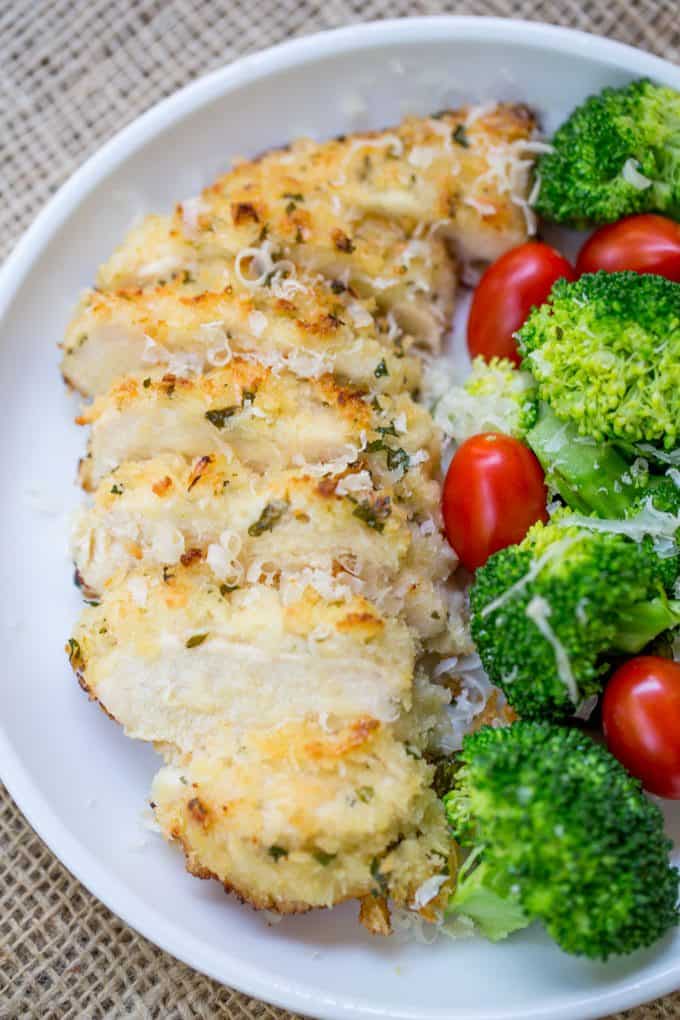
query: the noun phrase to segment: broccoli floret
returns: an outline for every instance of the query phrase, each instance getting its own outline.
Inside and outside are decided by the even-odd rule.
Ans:
[[[676,218],[680,218],[680,92],[641,79],[619,89],[609,88],[585,101],[558,130],[552,140],[554,151],[541,157],[535,169],[541,184],[535,208],[548,220],[576,224],[612,222],[630,214],[648,211],[660,212]]]
[[[643,443],[671,450],[677,445],[680,420],[680,285],[659,276],[629,272],[609,273],[586,274],[573,283],[558,279],[547,302],[533,311],[517,335],[524,366],[536,380],[539,398],[548,404],[559,419],[573,422],[583,436],[627,444]]]
[[[436,404],[433,411],[435,420],[445,433],[459,443],[481,432],[495,431],[519,437],[534,423],[536,411],[535,385],[530,374],[519,370],[507,359],[494,358],[489,362],[478,356],[473,360],[471,372],[464,384],[449,387]]]
[[[662,812],[643,795],[639,785],[607,751],[578,730],[522,721],[501,729],[488,727],[466,737],[453,788],[444,798],[448,818],[459,843],[470,852],[449,909],[472,917],[486,935],[496,940],[536,919],[542,922],[553,939],[568,953],[603,959],[651,945],[678,922],[678,871],[669,865],[670,840],[664,835]]]
[[[680,603],[667,597],[677,576],[678,560],[665,560],[641,532],[639,541],[611,529],[633,530],[633,521],[613,522],[579,517],[562,510],[547,525],[535,524],[521,543],[493,554],[477,572],[470,595],[472,636],[491,681],[502,689],[512,707],[525,718],[564,718],[571,715],[585,698],[599,693],[616,652],[638,652],[662,632],[680,624]]]

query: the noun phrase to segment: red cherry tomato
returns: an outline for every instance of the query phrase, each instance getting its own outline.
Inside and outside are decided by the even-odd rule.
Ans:
[[[628,217],[615,223],[600,227],[585,243],[578,256],[576,268],[578,274],[603,270],[610,272],[628,270],[640,273],[653,273],[664,276],[675,282],[680,282],[680,224],[655,214],[642,214]]]
[[[614,673],[606,688],[603,703],[603,727],[608,748],[631,774],[640,779],[647,790],[661,797],[680,800],[680,664],[660,657],[652,656],[641,656],[629,660]]]
[[[545,301],[555,281],[560,278],[575,280],[574,270],[570,263],[549,245],[539,242],[528,242],[508,252],[491,265],[483,275],[473,297],[467,329],[468,349],[472,357],[481,356],[487,360],[496,357],[510,358],[517,365],[520,360],[513,334],[523,325],[531,309]]]
[[[546,507],[547,495],[542,468],[533,453],[519,441],[501,433],[482,433],[467,440],[459,447],[447,472],[443,492],[443,513],[447,538],[466,568],[473,570],[484,564],[491,554],[509,545],[520,542],[534,523],[548,520]]]

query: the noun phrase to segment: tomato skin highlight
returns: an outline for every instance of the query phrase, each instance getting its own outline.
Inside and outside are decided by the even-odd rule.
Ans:
[[[491,432],[476,435],[463,442],[456,452],[447,473],[443,490],[443,513],[447,538],[463,565],[471,571],[483,565],[492,553],[522,540],[531,526],[538,521],[547,521],[547,493],[543,471],[536,457],[524,444],[504,434]]]
[[[563,277],[569,280],[576,278],[572,265],[552,247],[542,242],[530,241],[509,251],[485,270],[473,297],[467,329],[467,343],[471,357],[480,356],[489,361],[494,357],[508,358],[518,366],[521,361],[513,335],[523,324],[532,308],[544,302],[556,280]]]
[[[657,656],[640,656],[630,660],[616,670],[606,688],[603,703],[603,727],[608,748],[632,775],[640,779],[646,790],[663,798],[680,799],[680,664]]]
[[[579,253],[576,265],[578,275],[604,270],[609,272],[629,270],[639,273],[652,273],[663,276],[674,282],[680,282],[680,224],[657,214],[642,214],[628,217],[615,223],[602,226],[586,241]]]

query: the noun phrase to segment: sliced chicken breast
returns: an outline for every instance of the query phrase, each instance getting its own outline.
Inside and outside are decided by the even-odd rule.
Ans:
[[[536,143],[533,118],[524,107],[491,104],[407,121],[394,129],[320,143],[304,140],[239,165],[170,216],[150,216],[135,229],[99,272],[97,288],[84,296],[65,340],[63,371],[68,382],[94,400],[76,420],[92,428],[80,480],[93,497],[75,525],[74,552],[79,580],[95,602],[85,608],[67,650],[81,687],[132,737],[153,743],[166,762],[153,782],[152,803],[164,836],[181,845],[192,874],[215,878],[255,906],[287,913],[359,898],[361,921],[374,931],[390,931],[388,899],[432,919],[445,906],[456,870],[455,853],[429,763],[451,691],[429,682],[442,658],[469,650],[462,594],[446,587],[455,559],[442,536],[439,432],[418,398],[421,349],[436,351],[451,320],[458,260],[490,260],[525,240],[533,225],[526,194]]]
[[[259,584],[243,592],[221,592],[209,570],[195,565],[172,572],[136,572],[95,606],[88,607],[69,645],[71,662],[82,686],[132,737],[157,743],[168,763],[153,782],[152,799],[163,831],[184,846],[191,871],[216,877],[256,905],[294,911],[376,893],[409,903],[422,883],[442,871],[448,860],[449,840],[441,804],[429,787],[433,769],[421,758],[429,737],[413,697],[414,646],[406,627],[384,617],[364,598],[338,605],[307,589],[300,600],[286,605],[278,593]],[[439,692],[429,698],[441,711],[444,701]]]

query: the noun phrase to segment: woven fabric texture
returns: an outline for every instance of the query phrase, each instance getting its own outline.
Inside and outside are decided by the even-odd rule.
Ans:
[[[458,3],[433,0],[229,0],[5,0],[0,5],[0,257],[4,256],[56,188],[104,141],[154,103],[191,80],[244,54],[295,36],[363,20],[418,14],[450,13],[517,17],[566,25],[617,39],[680,62],[680,9],[678,0],[476,0]],[[0,786],[0,1019],[93,1020],[100,1018],[233,1018],[237,1020],[280,1020],[291,1015],[223,987],[189,969],[148,943],[97,902],[61,865],[31,829],[6,792]],[[624,1014],[627,1020],[679,1020],[680,997],[680,993]]]

